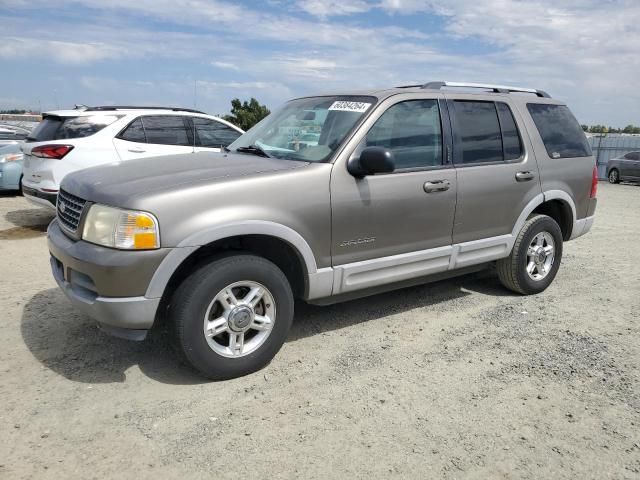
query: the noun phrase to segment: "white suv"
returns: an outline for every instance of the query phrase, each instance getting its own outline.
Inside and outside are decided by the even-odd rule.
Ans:
[[[146,157],[205,151],[218,152],[244,133],[241,129],[221,119],[195,110],[157,107],[102,106],[48,112],[43,115],[43,120],[27,138],[22,147],[24,153],[23,192],[26,198],[39,205],[55,209],[56,201],[60,183],[66,174],[97,165]]]

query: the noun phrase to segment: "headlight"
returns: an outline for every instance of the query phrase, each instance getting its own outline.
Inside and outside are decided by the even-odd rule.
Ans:
[[[15,153],[11,154],[7,154],[2,156],[0,156],[0,163],[3,163],[17,161],[23,160],[23,154],[21,153]]]
[[[158,224],[154,216],[145,212],[133,211],[120,209],[97,204],[93,204],[90,208],[84,223],[82,238],[89,242],[117,249],[137,250],[154,249],[159,248],[160,244]]]

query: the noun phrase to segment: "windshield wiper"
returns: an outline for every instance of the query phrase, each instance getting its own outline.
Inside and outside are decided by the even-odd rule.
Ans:
[[[268,158],[272,157],[263,150],[263,149],[256,145],[251,145],[249,146],[236,148],[236,152],[246,153],[250,153],[256,155]]]

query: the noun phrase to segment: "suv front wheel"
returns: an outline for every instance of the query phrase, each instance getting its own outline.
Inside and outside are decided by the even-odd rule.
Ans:
[[[285,341],[293,319],[294,303],[291,288],[286,277],[278,267],[266,259],[248,254],[242,254],[219,258],[200,267],[179,286],[171,302],[170,316],[176,328],[178,348],[190,365],[210,379],[221,380],[238,377],[257,371],[268,363],[277,353]]]
[[[542,292],[551,284],[557,273],[561,262],[563,246],[563,239],[561,229],[555,220],[545,215],[533,215],[524,224],[517,237],[511,253],[508,257],[497,261],[497,267],[498,276],[504,286],[515,292],[527,295]]]

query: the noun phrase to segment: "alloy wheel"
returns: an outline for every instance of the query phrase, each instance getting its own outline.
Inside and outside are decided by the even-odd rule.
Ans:
[[[616,170],[612,170],[609,175],[609,179],[610,183],[617,183],[618,181],[618,173]]]
[[[273,329],[276,318],[276,308],[273,296],[265,286],[253,281],[240,281],[227,286],[218,292],[206,310],[203,325],[204,334],[209,347],[218,354],[225,357],[236,358],[246,356],[257,350],[266,340]]]
[[[532,240],[527,250],[527,264],[526,271],[530,278],[536,281],[544,279],[550,272],[554,262],[555,254],[555,244],[552,236],[549,232],[544,231],[537,234]]]

